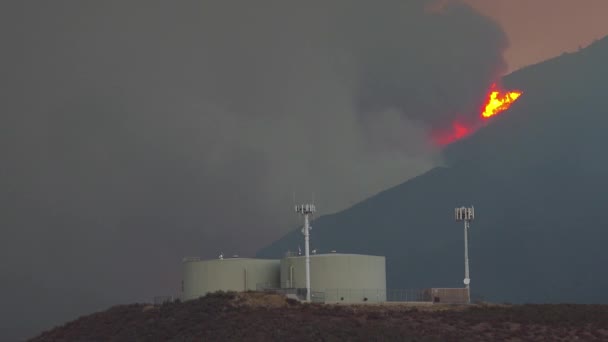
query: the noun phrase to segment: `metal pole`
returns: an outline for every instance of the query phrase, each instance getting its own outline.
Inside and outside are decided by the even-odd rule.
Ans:
[[[465,285],[467,290],[468,296],[467,300],[469,304],[470,302],[470,287],[469,268],[468,247],[468,234],[469,222],[468,220],[464,220],[464,243],[465,271]]]
[[[309,243],[309,219],[308,214],[304,214],[304,225],[305,247],[305,258],[306,280],[306,291],[307,289],[306,297],[306,301],[309,302],[311,301],[310,277],[310,266]]]

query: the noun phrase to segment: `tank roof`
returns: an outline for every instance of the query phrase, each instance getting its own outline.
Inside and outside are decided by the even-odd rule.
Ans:
[[[229,257],[210,259],[202,259],[199,257],[184,257],[181,262],[200,262],[221,261],[229,261],[233,260],[248,261],[279,261],[279,259],[264,259],[258,258],[236,257]]]
[[[328,253],[324,253],[310,254],[311,258],[315,257],[342,256],[356,256],[375,257],[383,257],[385,256],[375,255],[362,254],[354,253],[343,253],[332,252]],[[289,256],[285,256],[285,258],[296,258],[305,257],[305,255],[287,255]]]

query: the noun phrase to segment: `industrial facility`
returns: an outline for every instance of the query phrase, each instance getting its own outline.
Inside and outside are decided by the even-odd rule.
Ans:
[[[271,259],[240,258],[236,256],[229,258],[224,258],[222,253],[217,259],[203,260],[196,258],[184,258],[182,263],[183,273],[181,292],[181,300],[196,299],[209,293],[219,291],[271,291],[281,293],[307,302],[336,303],[354,304],[359,303],[380,303],[388,301],[417,301],[437,303],[470,303],[470,286],[467,235],[470,223],[474,217],[474,208],[455,208],[456,221],[465,221],[465,271],[464,288],[427,288],[408,299],[401,296],[395,300],[394,292],[387,292],[386,283],[386,261],[384,256],[338,253],[334,252],[323,254],[309,253],[310,218],[316,209],[313,204],[295,205],[295,212],[303,216],[304,222],[302,230],[305,240],[305,255],[293,255],[289,253],[281,260]]]
[[[210,260],[201,260],[197,258],[184,258],[182,265],[183,269],[182,290],[182,300],[196,299],[209,293],[219,291],[240,291],[256,290],[257,285],[263,283],[278,283],[280,278],[280,264],[279,260],[269,260],[249,258],[228,258],[226,259],[222,258]]]
[[[305,256],[287,256],[281,260],[271,260],[248,258],[221,258],[209,260],[201,260],[197,258],[183,258],[182,300],[189,300],[198,298],[212,292],[221,291],[273,290],[281,293],[306,296]],[[329,253],[310,255],[310,279],[312,295],[319,294],[313,300],[328,303],[349,303],[382,302],[386,301],[386,283],[385,258],[380,256],[352,254]]]
[[[323,293],[323,303],[340,303],[382,302],[386,301],[386,268],[385,258],[381,256],[351,254],[330,253],[326,254],[318,254],[310,256],[310,279],[312,291],[317,291]],[[303,288],[305,283],[305,256],[288,256],[281,260],[280,264],[281,288]]]

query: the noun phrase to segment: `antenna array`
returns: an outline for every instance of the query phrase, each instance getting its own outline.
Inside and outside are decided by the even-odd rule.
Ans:
[[[309,242],[310,224],[309,217],[313,215],[316,209],[314,204],[304,204],[300,205],[295,205],[295,212],[303,216],[304,216],[304,225],[302,229],[302,232],[305,238],[305,256],[306,278],[306,301],[309,302],[311,301],[310,276],[310,265]]]
[[[464,221],[464,247],[465,269],[465,277],[463,281],[467,290],[468,296],[468,301],[470,304],[470,282],[469,269],[468,246],[468,231],[470,227],[470,222],[474,220],[474,207],[464,207],[455,208],[455,219],[457,222]]]

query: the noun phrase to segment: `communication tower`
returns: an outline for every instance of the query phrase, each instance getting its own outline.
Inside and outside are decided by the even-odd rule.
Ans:
[[[315,205],[311,204],[304,204],[300,205],[295,205],[295,212],[303,216],[304,218],[304,225],[302,229],[303,234],[305,239],[305,261],[306,283],[306,301],[309,302],[311,301],[310,276],[310,266],[309,243],[309,234],[310,228],[309,217],[314,214],[316,210]]]
[[[470,304],[470,284],[469,269],[468,246],[468,231],[470,227],[470,222],[474,220],[474,207],[464,207],[455,208],[455,219],[457,222],[464,221],[464,247],[465,269],[465,274],[464,283],[467,290],[467,300]]]

